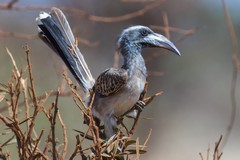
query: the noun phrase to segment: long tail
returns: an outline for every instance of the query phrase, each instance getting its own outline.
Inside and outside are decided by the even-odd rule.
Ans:
[[[77,39],[76,41],[67,20],[65,16],[61,10],[57,8],[52,8],[50,13],[49,14],[45,12],[40,12],[39,17],[36,18],[37,24],[38,24],[39,36],[44,42],[60,56],[76,79],[82,87],[86,94],[93,86],[95,82],[95,81],[91,74],[85,61],[83,56],[77,46]]]

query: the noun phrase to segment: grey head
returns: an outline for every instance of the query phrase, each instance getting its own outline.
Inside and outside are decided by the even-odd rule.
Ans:
[[[181,55],[180,53],[173,43],[165,37],[163,35],[156,33],[149,28],[145,26],[137,25],[139,26],[132,26],[123,30],[119,37],[117,44],[118,49],[123,56],[130,54],[139,54],[143,48],[151,47],[155,47],[162,48],[169,50],[176,54],[180,56]]]

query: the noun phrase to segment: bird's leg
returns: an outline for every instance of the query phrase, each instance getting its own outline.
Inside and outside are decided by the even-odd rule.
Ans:
[[[144,88],[144,89],[140,95],[140,97],[138,101],[136,103],[133,108],[136,110],[139,110],[137,111],[142,112],[146,105],[146,104],[143,100],[146,94],[148,86],[148,82],[146,82]]]
[[[134,120],[137,116],[137,113],[140,112],[142,112],[146,105],[144,101],[140,100],[138,100],[134,106],[133,105],[132,109],[125,114],[123,115],[125,115],[129,118],[134,118]]]
[[[140,100],[139,99],[135,105],[134,104],[134,109],[138,110],[138,111],[142,112],[146,105],[144,101]]]
[[[136,118],[137,116],[137,111],[142,112],[146,105],[144,101],[140,100],[138,100],[135,105],[130,109],[132,110],[130,110],[123,115],[125,115],[129,118]]]
[[[111,115],[105,117],[104,122],[104,132],[107,139],[111,138],[115,133],[115,131],[117,127],[117,120],[114,116],[114,115],[111,114]]]

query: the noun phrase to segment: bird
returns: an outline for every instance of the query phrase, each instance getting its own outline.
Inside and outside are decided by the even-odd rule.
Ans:
[[[65,15],[60,9],[53,7],[49,13],[41,11],[36,20],[38,27],[38,33],[40,38],[54,51],[59,55],[75,78],[87,96],[91,90],[95,93],[92,105],[92,112],[93,116],[101,121],[104,126],[104,133],[107,140],[113,136],[114,136],[117,126],[117,117],[121,116],[132,109],[134,105],[138,103],[141,93],[143,92],[147,77],[147,68],[141,51],[145,48],[154,48],[154,47],[166,49],[180,56],[181,55],[179,51],[173,43],[163,35],[156,33],[147,26],[137,25],[131,26],[123,30],[120,34],[117,41],[117,50],[123,58],[123,63],[121,67],[117,68],[111,68],[107,69],[101,73],[96,80],[93,77],[82,54],[77,45],[77,41],[74,36]],[[135,117],[134,113],[130,116]],[[85,102],[88,101],[91,97]]]

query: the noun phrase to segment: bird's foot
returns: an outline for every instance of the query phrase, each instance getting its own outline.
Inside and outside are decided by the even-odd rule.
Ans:
[[[142,112],[146,105],[144,101],[140,100],[138,100],[134,107],[134,109],[138,110],[138,111]]]
[[[131,110],[127,112],[124,114],[122,115],[126,116],[125,115],[129,118],[136,118],[138,113],[138,112],[142,112],[146,105],[145,102],[141,101],[143,100],[138,100]]]

